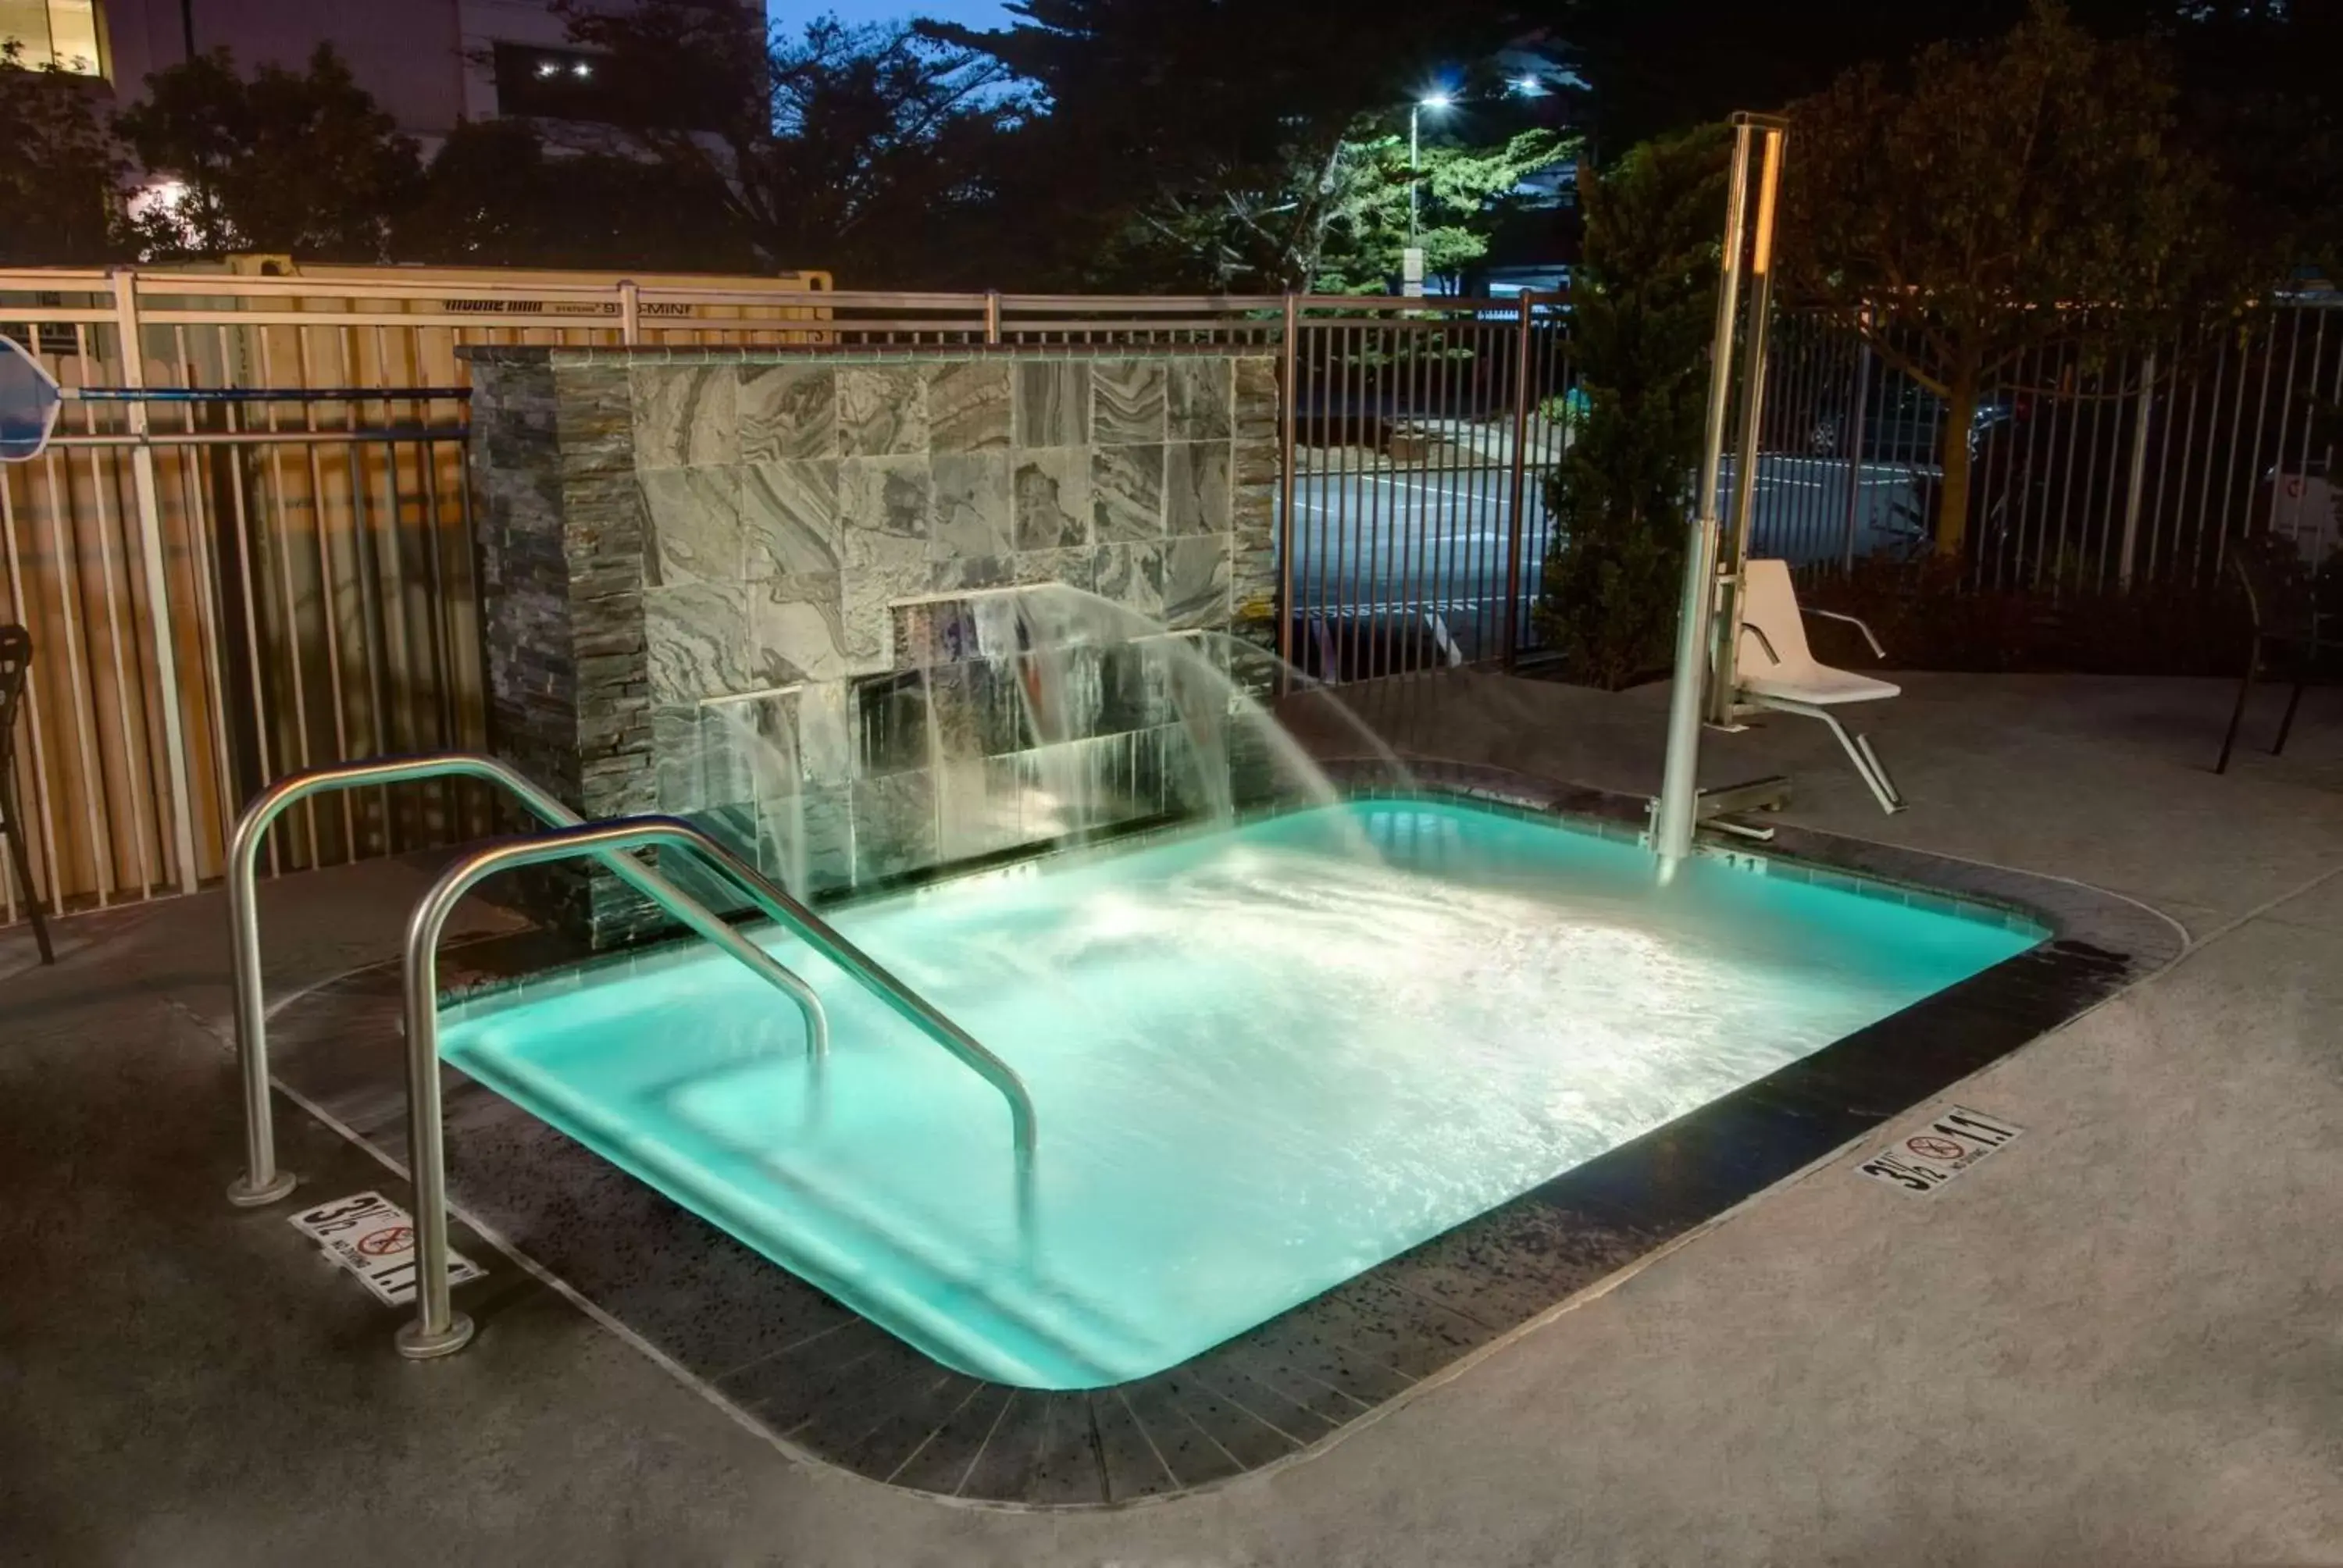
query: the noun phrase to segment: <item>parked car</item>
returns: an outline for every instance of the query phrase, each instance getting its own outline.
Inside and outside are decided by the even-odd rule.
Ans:
[[[1884,397],[1875,395],[1863,411],[1859,460],[1925,467],[1938,467],[1938,436],[1946,415],[1943,399],[1900,377],[1895,387]],[[1845,439],[1854,422],[1850,409],[1826,409],[1815,415],[1807,432],[1807,455],[1825,457],[1847,456]],[[2013,399],[1990,397],[1980,400],[1969,433],[1974,454],[1988,430],[2016,417]]]

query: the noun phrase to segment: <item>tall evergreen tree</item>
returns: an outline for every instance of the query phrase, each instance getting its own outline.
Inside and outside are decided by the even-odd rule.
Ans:
[[[1577,680],[1613,689],[1664,664],[1674,637],[1694,468],[1698,458],[1719,271],[1727,136],[1720,128],[1707,127],[1643,145],[1581,190],[1587,222],[1584,258],[1573,288],[1573,350],[1587,407],[1571,427],[1569,449],[1546,485],[1555,538],[1545,565],[1536,621]]]

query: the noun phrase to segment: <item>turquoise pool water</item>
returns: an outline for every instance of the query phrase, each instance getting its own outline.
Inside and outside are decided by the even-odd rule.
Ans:
[[[1700,860],[1664,890],[1635,846],[1460,802],[1401,800],[1307,809],[1219,832],[1062,856],[841,911],[837,925],[1020,1070],[1037,1101],[1041,1139],[1031,1228],[1020,1231],[1006,1106],[990,1088],[791,938],[767,944],[820,989],[832,1014],[834,1050],[817,1090],[795,1010],[720,954],[454,1014],[445,1037],[451,1061],[943,1362],[980,1376],[1039,1389],[1092,1387],[1158,1372],[1642,1133],[2033,944],[2019,930]]]

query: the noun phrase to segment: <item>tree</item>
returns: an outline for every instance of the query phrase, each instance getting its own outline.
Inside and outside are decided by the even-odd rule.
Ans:
[[[303,71],[264,64],[250,79],[240,76],[226,49],[200,55],[148,76],[146,98],[116,116],[116,129],[145,169],[175,178],[184,189],[172,201],[150,204],[135,226],[151,255],[177,256],[260,250],[327,260],[369,262],[382,260],[392,220],[415,193],[421,176],[417,146],[357,84],[330,45],[320,45]]]
[[[1674,628],[1693,473],[1699,454],[1720,260],[1726,139],[1720,128],[1707,127],[1644,145],[1581,189],[1587,222],[1583,264],[1574,280],[1572,343],[1587,405],[1565,456],[1547,482],[1548,506],[1555,525],[1536,620],[1575,678],[1613,689],[1665,662]]]
[[[46,65],[35,70],[22,66],[20,47],[11,40],[0,47],[0,145],[9,150],[0,167],[0,263],[15,266],[93,265],[119,258],[125,248],[119,223],[121,189],[126,176],[125,160],[96,113],[87,80]]]
[[[1305,257],[1329,208],[1338,209],[1359,152],[1352,146],[1361,116],[1392,117],[1459,62],[1483,58],[1519,27],[1513,0],[1462,0],[1436,8],[1389,0],[1282,0],[1275,5],[1235,5],[1224,0],[1023,0],[1012,26],[989,31],[934,23],[920,24],[927,36],[985,55],[1032,89],[1039,109],[1013,138],[1020,166],[1046,173],[1046,186],[1023,189],[1014,221],[1081,271],[1061,283],[1211,286],[1237,272],[1307,276]],[[1166,245],[1165,225],[1184,237]]]
[[[1791,297],[1814,303],[1865,336],[1883,359],[1944,400],[1943,465],[1935,540],[1940,555],[1959,555],[1967,520],[1972,430],[1981,389],[2030,352],[2061,343],[2087,353],[2163,327],[2214,296],[2245,264],[2224,251],[2217,187],[2205,163],[2175,136],[2173,82],[2153,45],[2098,41],[2047,4],[2002,38],[1983,45],[1935,45],[1900,78],[1875,65],[1847,72],[1827,91],[1794,105],[1783,207],[1783,250]]]
[[[1197,194],[1168,190],[1136,220],[1174,255],[1171,269],[1220,290],[1378,292],[1400,273],[1411,227],[1411,189],[1417,191],[1427,275],[1453,274],[1486,254],[1490,229],[1527,177],[1568,157],[1574,144],[1557,131],[1521,131],[1492,149],[1443,145],[1423,148],[1419,169],[1411,169],[1407,138],[1381,132],[1378,117],[1362,117],[1323,158],[1292,150],[1279,179],[1265,187]]]
[[[723,189],[692,186],[662,166],[621,155],[549,152],[535,126],[523,119],[460,123],[437,151],[425,171],[418,196],[395,221],[388,249],[397,260],[447,265],[500,265],[612,269],[753,270],[756,261],[748,243],[729,220]]]
[[[769,266],[829,267],[860,286],[975,283],[991,252],[966,242],[984,231],[999,138],[1019,112],[1001,68],[976,52],[946,46],[900,25],[848,26],[830,15],[770,36],[733,0],[651,0],[627,13],[569,12],[575,39],[613,55],[623,104],[619,139],[694,188],[719,193],[730,220]]]

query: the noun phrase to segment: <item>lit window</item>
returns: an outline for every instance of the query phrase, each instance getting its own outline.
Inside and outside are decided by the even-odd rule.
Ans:
[[[103,77],[107,72],[97,0],[0,0],[0,40],[15,45],[17,63],[31,69],[49,65],[75,74]]]

